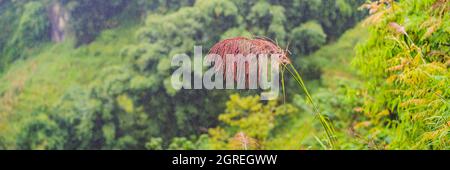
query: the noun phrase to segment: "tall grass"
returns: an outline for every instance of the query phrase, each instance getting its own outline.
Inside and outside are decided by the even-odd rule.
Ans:
[[[295,68],[292,63],[288,63],[286,64],[282,64],[283,71],[282,72],[282,87],[284,96],[285,96],[284,77],[284,70],[285,70],[292,76],[299,87],[300,88],[304,91],[307,100],[312,107],[315,115],[317,119],[319,119],[320,122],[326,133],[327,137],[327,142],[330,149],[336,149],[337,137],[336,139],[335,131],[334,127],[331,121],[326,116],[322,115],[317,105],[314,101],[305,84],[301,76]]]
[[[282,86],[284,101],[286,96],[285,90],[284,73],[285,69],[292,76],[298,85],[304,92],[306,94],[307,100],[312,106],[314,114],[318,118],[326,133],[328,146],[332,149],[335,149],[337,140],[335,136],[335,131],[331,122],[328,118],[322,115],[318,107],[315,103],[311,95],[307,89],[304,82],[302,78],[288,57],[287,53],[288,51],[281,48],[277,45],[274,41],[267,38],[256,38],[252,39],[244,37],[236,37],[234,38],[226,39],[219,42],[214,45],[210,50],[209,54],[216,54],[222,57],[222,61],[227,61],[226,55],[231,54],[235,55],[240,54],[243,56],[247,56],[247,54],[266,55],[278,54],[279,56],[278,64],[282,66],[281,72],[282,78]],[[226,62],[222,62],[219,67],[226,68]],[[224,73],[231,70],[227,69]]]

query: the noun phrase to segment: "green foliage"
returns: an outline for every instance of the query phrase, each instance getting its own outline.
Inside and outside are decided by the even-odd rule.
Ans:
[[[109,141],[108,145],[102,142],[111,136],[110,130],[111,124],[98,124],[97,117],[101,111],[100,102],[91,97],[92,90],[89,85],[95,81],[98,68],[115,65],[122,63],[120,57],[110,57],[118,54],[122,45],[131,43],[132,39],[128,35],[134,32],[135,27],[126,27],[106,32],[101,35],[97,41],[89,45],[73,50],[73,44],[69,42],[48,47],[28,62],[15,63],[1,79],[0,116],[0,135],[2,139],[1,143],[6,148],[25,148],[36,149],[40,148],[65,149],[81,149],[126,148],[132,148],[137,144],[129,137],[122,137]],[[53,133],[42,132],[39,138],[32,140],[34,144],[16,140],[19,135],[28,140],[32,134],[42,131],[36,128],[26,128],[31,126],[35,127],[32,120],[38,118],[33,115],[46,116],[53,129]],[[110,41],[111,37],[116,41]],[[50,139],[54,142],[46,142]],[[60,136],[64,140],[59,140]],[[54,136],[58,138],[53,140]]]
[[[164,13],[171,11],[173,11],[185,6],[190,6],[194,4],[195,2],[195,0],[136,0],[138,1],[134,4],[137,5],[132,8],[139,9],[140,9],[144,11],[148,10],[157,12]]]
[[[365,97],[364,113],[370,120],[370,124],[367,128],[369,133],[365,136],[371,136],[376,140],[377,144],[389,149],[449,149],[450,145],[449,128],[450,107],[449,103],[450,95],[449,87],[450,81],[449,63],[450,59],[448,43],[450,39],[449,25],[447,21],[450,19],[448,2],[436,0],[390,2],[391,6],[381,4],[376,12],[371,15],[365,22],[370,25],[370,36],[367,42],[358,46],[358,54],[354,62],[367,81],[367,93]]]
[[[322,46],[326,41],[326,35],[323,30],[322,28],[317,22],[313,21],[310,21],[305,23],[300,26],[293,29],[292,32],[293,44],[295,44],[294,53],[298,54],[305,53],[303,54],[308,54],[316,50]]]
[[[68,10],[70,11],[71,17],[71,24],[74,32],[77,39],[77,45],[90,42],[94,40],[96,36],[100,33],[100,31],[106,28],[111,27],[113,23],[109,21],[114,15],[120,14],[120,12],[126,5],[126,1],[122,0],[113,0],[109,1],[99,0],[66,0]]]
[[[1,8],[4,8],[1,13],[0,21],[2,32],[0,35],[0,50],[1,54],[0,61],[0,71],[10,63],[18,59],[26,57],[26,52],[35,47],[40,43],[44,42],[49,39],[49,22],[46,13],[46,8],[43,2],[38,2],[34,1],[28,2],[27,1],[21,2],[11,2],[7,1]],[[11,5],[13,9],[8,9]]]
[[[153,150],[160,150],[164,149],[173,150],[189,150],[200,149],[204,149],[207,147],[208,141],[208,136],[206,135],[200,135],[199,137],[193,136],[188,137],[190,138],[182,137],[176,137],[172,138],[170,144],[167,145],[169,146],[165,146],[163,142],[163,139],[158,137],[156,138],[151,138],[145,145],[146,149]]]
[[[149,140],[150,141],[146,143],[145,148],[151,150],[162,150],[163,148],[162,146],[163,142],[162,138],[152,138]]]
[[[245,149],[239,146],[244,141],[240,141],[239,134],[245,135],[248,139],[253,141],[248,143],[248,148],[254,149],[258,148],[263,150],[265,140],[268,138],[272,130],[280,123],[279,121],[287,119],[291,115],[296,112],[296,108],[288,104],[284,105],[279,105],[276,100],[270,101],[266,104],[261,103],[259,96],[240,97],[239,95],[235,94],[230,96],[230,99],[227,103],[227,108],[224,113],[219,116],[219,120],[223,122],[226,126],[222,126],[212,129],[210,129],[211,141],[210,145],[215,149]]]
[[[254,29],[252,32],[257,35],[266,35],[276,40],[284,41],[286,37],[287,32],[285,29],[286,20],[285,11],[285,7],[277,5],[272,5],[266,1],[258,1],[252,8],[251,6],[250,12],[247,18]]]
[[[300,67],[300,73],[304,78],[312,75],[308,74],[320,74],[319,78],[310,79],[305,82],[317,106],[323,115],[329,118],[333,124],[336,131],[335,134],[337,139],[336,149],[373,149],[372,142],[361,137],[352,130],[354,125],[363,125],[366,119],[360,111],[360,106],[363,104],[362,97],[364,90],[360,81],[353,68],[348,66],[354,54],[353,47],[359,43],[364,42],[367,29],[359,25],[346,32],[337,42],[324,46],[319,50],[306,57],[300,58],[294,63]],[[267,149],[329,149],[323,141],[327,140],[322,126],[313,113],[313,109],[304,96],[301,95],[302,91],[296,91],[295,86],[291,85],[286,88],[287,99],[300,110],[283,122],[281,127],[276,129],[266,144]],[[308,67],[314,67],[320,70],[318,73],[307,72]]]
[[[362,1],[341,0],[337,1],[307,0],[271,1],[252,1],[234,0],[229,2],[221,1],[211,1],[213,2],[191,0],[173,1],[154,0],[148,1],[139,0],[133,1],[116,0],[112,1],[94,0],[61,0],[62,7],[70,13],[69,26],[65,33],[75,36],[77,46],[91,42],[97,37],[102,30],[115,27],[132,18],[143,18],[148,15],[172,13],[181,8],[188,6],[198,6],[193,9],[203,10],[194,12],[208,14],[215,21],[203,25],[213,24],[217,30],[212,34],[225,32],[228,28],[235,27],[230,30],[242,29],[242,35],[247,36],[252,35],[269,37],[277,41],[283,46],[293,39],[289,38],[290,30],[311,19],[317,20],[322,25],[331,25],[328,23],[341,23],[341,24],[323,27],[329,39],[337,36],[363,16],[354,10]],[[0,58],[0,68],[4,68],[10,63],[18,58],[25,56],[24,52],[49,38],[49,28],[47,8],[54,3],[48,0],[38,1],[8,1],[3,1],[0,7],[2,15],[0,20],[2,31],[0,35],[0,50],[4,54]],[[210,15],[222,12],[224,16],[216,16]],[[323,15],[323,11],[330,12]]]
[[[61,133],[56,123],[52,120],[45,114],[40,113],[35,115],[31,115],[20,123],[24,125],[19,128],[19,133],[16,139],[16,144],[18,149],[42,149],[40,150],[49,149],[62,149],[62,142],[64,139],[65,134]]]
[[[30,2],[24,5],[24,12],[20,18],[19,23],[18,29],[16,33],[13,38],[13,41],[19,41],[14,39],[19,39],[27,43],[38,43],[48,38],[48,32],[49,22],[47,18],[44,14],[46,11],[44,4],[37,2]],[[25,46],[30,46],[29,44]]]
[[[22,3],[2,2],[1,9],[8,5],[8,9],[0,12],[0,26],[6,33],[0,33],[1,46],[14,39],[7,35],[19,30],[32,30],[14,34],[18,43],[31,37],[24,46],[31,57],[13,64],[0,78],[0,148],[12,149],[165,149],[242,148],[242,140],[255,144],[244,149],[269,148],[276,131],[287,126],[282,122],[287,122],[296,109],[289,105],[280,105],[275,101],[263,103],[254,98],[232,97],[229,106],[225,105],[229,91],[183,90],[174,90],[170,84],[170,77],[173,70],[170,66],[170,59],[174,54],[186,53],[192,57],[193,45],[203,45],[205,54],[209,47],[219,40],[233,36],[267,36],[285,45],[292,40],[296,51],[295,57],[307,52],[296,48],[304,41],[297,41],[297,37],[314,43],[313,47],[308,46],[308,54],[351,26],[362,16],[354,10],[348,15],[348,6],[355,7],[356,1],[329,1],[313,0],[273,1],[220,0],[176,1],[126,1],[122,0],[106,1],[99,0],[83,1],[63,0],[62,3],[71,15],[69,22],[74,35],[61,44],[43,43],[48,37],[46,6],[44,2],[32,2]],[[212,138],[201,134],[216,126],[225,134],[217,136],[211,129]],[[1,63],[10,64],[11,60],[3,60],[15,56],[8,53],[0,56]],[[341,22],[334,28],[323,26],[330,22],[334,22],[338,17]],[[304,33],[294,33],[293,29],[308,32],[308,37],[302,37]],[[11,43],[13,51],[19,49],[17,44]],[[145,22],[139,25],[140,17],[145,17]],[[27,21],[35,14],[36,21]],[[324,15],[324,9],[334,11]],[[245,101],[248,105],[241,106],[240,101]],[[18,21],[11,24],[3,24],[14,20]],[[27,7],[28,11],[19,10],[23,7]],[[114,28],[122,23],[125,27]],[[215,138],[225,138],[223,142]],[[225,109],[225,113],[219,116]]]
[[[172,143],[169,145],[168,149],[171,150],[192,150],[197,148],[192,142],[183,137],[180,138],[176,137],[172,139]]]

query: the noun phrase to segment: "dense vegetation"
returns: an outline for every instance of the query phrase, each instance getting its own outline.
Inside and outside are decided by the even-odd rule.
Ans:
[[[374,142],[389,149],[449,149],[450,105],[449,101],[450,95],[449,65],[450,37],[450,6],[448,1],[442,0],[434,1],[428,0],[420,1],[406,1],[402,3],[391,3],[391,7],[384,4],[368,7],[373,11],[376,7],[377,12],[367,19],[366,23],[371,25],[369,38],[367,42],[358,46],[355,64],[360,69],[360,73],[368,80],[366,86],[364,112],[368,119],[368,125],[367,129]]]
[[[398,2],[382,0],[364,5],[370,12],[357,9],[367,1],[361,0],[192,0],[170,1],[160,0],[114,1],[98,0],[0,0],[0,119],[0,149],[327,149],[326,136],[307,101],[292,77],[286,77],[286,97],[271,101],[260,101],[256,91],[236,90],[174,90],[170,83],[170,77],[175,68],[170,65],[171,57],[181,52],[193,56],[194,45],[202,45],[204,54],[219,40],[237,36],[261,36],[271,38],[283,47],[289,46],[293,63],[299,70],[320,109],[333,123],[336,130],[337,149],[449,149],[450,104],[449,77],[449,4],[447,0],[406,0]],[[63,39],[55,38],[55,32],[62,33]],[[366,16],[362,24],[357,24]]]

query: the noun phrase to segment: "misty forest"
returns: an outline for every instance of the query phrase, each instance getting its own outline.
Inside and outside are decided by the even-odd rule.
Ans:
[[[359,150],[450,150],[450,0],[132,0],[0,0],[0,150],[84,150],[137,149],[160,150]],[[183,53],[193,57],[195,46],[202,46],[204,55],[212,51],[220,51],[229,44],[244,42],[260,45],[266,45],[286,52],[289,62],[280,63],[282,85],[279,96],[274,100],[261,100],[261,90],[236,89],[220,90],[196,89],[175,89],[171,83],[171,75],[178,68],[171,65],[172,56]]]

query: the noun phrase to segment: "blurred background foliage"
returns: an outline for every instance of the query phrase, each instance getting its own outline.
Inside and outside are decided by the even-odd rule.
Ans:
[[[258,91],[214,90],[174,90],[170,83],[170,77],[175,68],[170,67],[171,57],[179,53],[193,54],[194,45],[203,45],[203,55],[219,40],[236,36],[255,36],[268,37],[292,53],[290,57],[303,76],[322,112],[332,120],[335,126],[340,149],[449,149],[449,143],[449,49],[448,0],[406,0],[398,2],[386,1],[376,3],[385,6],[370,6],[370,13],[358,9],[366,0],[138,0],[134,1],[118,0],[0,0],[0,118],[0,149],[252,149],[325,149],[325,135],[307,103],[302,92],[297,90],[294,81],[286,76],[286,96],[276,101],[259,101]],[[407,34],[398,34],[388,26],[393,22],[405,27]],[[415,61],[417,54],[424,60]],[[400,64],[399,69],[389,69]]]

